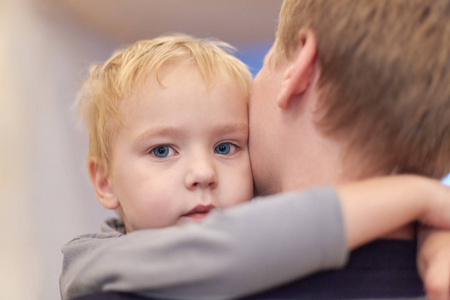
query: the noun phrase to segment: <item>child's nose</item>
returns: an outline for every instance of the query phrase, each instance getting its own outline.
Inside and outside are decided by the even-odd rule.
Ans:
[[[217,180],[216,173],[213,166],[212,162],[205,160],[196,161],[191,167],[186,177],[185,183],[187,188],[191,190],[196,188],[209,189],[214,189],[217,185]]]

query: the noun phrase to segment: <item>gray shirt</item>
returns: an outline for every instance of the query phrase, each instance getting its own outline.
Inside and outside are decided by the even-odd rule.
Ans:
[[[336,191],[329,186],[302,191],[263,197],[252,203],[247,203],[225,210],[214,210],[203,222],[165,228],[136,231],[126,235],[119,232],[112,221],[104,223],[100,233],[83,235],[74,239],[63,247],[64,262],[60,282],[62,300],[101,291],[119,291],[134,292],[156,298],[209,299],[227,299],[254,293],[321,270],[340,267],[345,263],[347,256],[344,228],[340,204]]]

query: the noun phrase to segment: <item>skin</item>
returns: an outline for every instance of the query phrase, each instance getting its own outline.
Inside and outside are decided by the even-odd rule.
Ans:
[[[196,68],[188,64],[164,66],[159,75],[163,88],[152,73],[146,80],[142,91],[133,95],[120,109],[126,121],[113,143],[112,175],[107,179],[100,169],[91,168],[91,175],[98,198],[105,208],[120,210],[127,232],[143,229],[164,227],[202,220],[212,208],[226,208],[251,199],[253,186],[248,151],[248,116],[246,96],[237,83],[222,75],[215,78],[213,87],[208,91],[200,74]]]
[[[318,90],[317,81],[320,71],[315,58],[317,47],[314,35],[310,33],[300,44],[294,60],[288,61],[284,58],[276,65],[274,57],[278,55],[275,41],[274,45],[265,58],[263,66],[254,81],[250,103],[250,153],[256,189],[258,193],[264,195],[309,187],[314,185],[339,184],[351,181],[352,176],[344,171],[342,156],[343,141],[323,136],[314,125],[319,116],[316,111]]]

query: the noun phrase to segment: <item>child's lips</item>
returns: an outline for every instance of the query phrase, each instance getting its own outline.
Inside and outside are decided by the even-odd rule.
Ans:
[[[197,213],[185,215],[183,216],[189,218],[195,221],[200,221],[204,219],[208,214],[210,212],[207,212],[203,213]]]
[[[204,219],[209,213],[211,210],[215,208],[215,206],[213,205],[198,205],[195,207],[187,213],[183,215],[182,216],[182,217],[186,217],[191,219],[195,221],[200,221]]]

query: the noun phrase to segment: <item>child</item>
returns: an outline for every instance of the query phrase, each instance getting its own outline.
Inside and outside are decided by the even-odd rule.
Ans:
[[[116,54],[102,66],[92,67],[90,78],[80,96],[81,114],[89,129],[89,172],[96,196],[104,207],[118,212],[120,220],[109,220],[103,225],[102,233],[85,235],[71,241],[63,248],[64,264],[60,282],[63,300],[104,290],[131,291],[158,298],[227,298],[240,296],[291,280],[312,272],[342,266],[345,261],[347,248],[353,248],[415,219],[426,220],[432,225],[450,226],[450,217],[444,214],[450,207],[444,200],[450,193],[436,181],[415,177],[397,177],[360,182],[335,189],[330,187],[316,188],[305,191],[267,197],[250,204],[240,204],[252,198],[252,178],[247,146],[248,130],[247,100],[249,95],[251,77],[245,65],[224,51],[228,46],[224,43],[198,40],[185,36],[167,36],[148,41],[141,41]],[[393,199],[379,204],[378,198]]]
[[[164,227],[184,223],[189,220],[201,220],[212,209],[229,207],[252,198],[252,180],[247,146],[248,130],[247,100],[251,77],[244,64],[229,55],[222,55],[218,47],[211,43],[203,46],[185,37],[164,37],[151,41],[140,41],[125,51],[116,55],[103,67],[93,68],[91,79],[92,101],[86,109],[90,133],[89,170],[97,197],[105,208],[118,210],[127,232],[143,229]],[[182,47],[193,47],[191,55]],[[117,78],[112,77],[117,71]],[[106,124],[99,123],[106,119]]]

